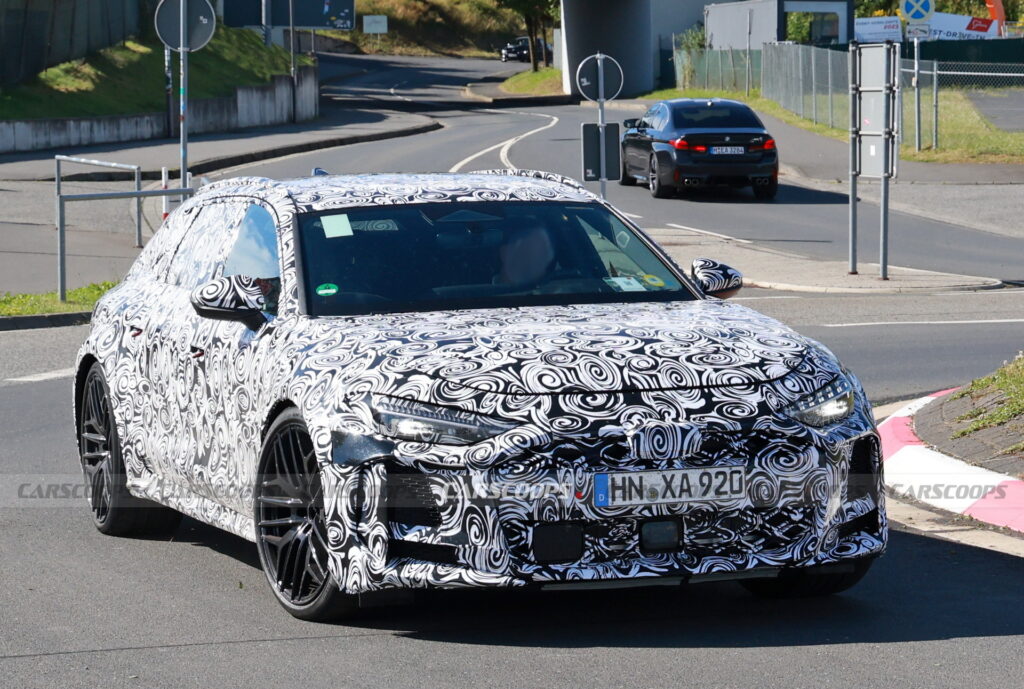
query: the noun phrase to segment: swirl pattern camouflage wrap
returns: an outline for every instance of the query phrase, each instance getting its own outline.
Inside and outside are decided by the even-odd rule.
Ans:
[[[553,306],[314,318],[305,314],[300,294],[293,222],[298,213],[376,204],[471,203],[476,200],[601,202],[577,184],[529,172],[501,174],[322,177],[284,182],[247,178],[209,184],[168,218],[123,281],[100,300],[79,356],[77,386],[91,362],[99,361],[108,380],[131,492],[247,538],[255,539],[252,498],[264,433],[280,409],[296,407],[307,424],[320,466],[331,573],[341,588],[351,593],[394,587],[520,586],[550,582],[641,578],[820,564],[881,554],[887,538],[879,448],[869,404],[859,383],[823,346],[742,305],[703,297],[679,302]],[[241,323],[198,317],[189,300],[194,297],[212,305],[241,300],[262,305],[257,285],[227,278],[205,286],[169,283],[182,247],[197,243],[196,233],[205,233],[214,270],[204,280],[218,278],[234,224],[249,204],[261,204],[275,219],[281,268],[278,308],[257,331]],[[604,506],[594,496],[598,474],[711,468],[738,468],[746,478],[744,494],[716,500]],[[393,439],[382,435],[377,417],[380,398],[399,398],[502,420],[509,427],[491,437],[461,446]],[[801,424],[786,409],[842,376],[851,381],[855,402],[851,415],[823,429]],[[643,546],[642,527],[653,519],[680,524],[679,547],[655,552]],[[547,553],[559,538],[579,544],[568,560]]]

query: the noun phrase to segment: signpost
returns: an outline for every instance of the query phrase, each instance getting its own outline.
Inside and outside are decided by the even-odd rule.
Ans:
[[[849,274],[857,274],[857,183],[860,176],[880,179],[880,234],[879,257],[881,279],[888,280],[888,226],[889,180],[896,177],[897,170],[898,148],[896,144],[896,124],[898,120],[899,60],[898,45],[891,42],[861,45],[853,41],[850,45],[850,171],[849,224]]]
[[[621,165],[619,161],[618,124],[607,125],[605,115],[605,103],[616,98],[621,93],[624,79],[621,65],[613,58],[599,52],[584,59],[576,71],[576,82],[579,92],[587,99],[598,103],[598,125],[582,124],[582,151],[584,180],[600,180],[600,191],[602,199],[606,198],[606,183],[609,179],[618,180],[621,173]],[[593,177],[594,170],[598,170],[598,177]]]
[[[187,153],[188,131],[187,122],[188,78],[188,53],[203,48],[212,38],[216,25],[216,18],[213,9],[208,0],[161,0],[155,15],[155,28],[162,42],[169,48],[179,53],[180,76],[179,99],[180,159],[181,188],[189,187]]]

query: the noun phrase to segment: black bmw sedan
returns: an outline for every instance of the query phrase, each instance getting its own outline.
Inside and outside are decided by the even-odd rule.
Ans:
[[[776,143],[755,113],[740,101],[717,99],[674,99],[654,103],[640,119],[625,119],[622,143],[622,171],[620,183],[627,186],[635,185],[641,179],[647,181],[653,197],[669,198],[682,189],[714,185],[751,186],[756,199],[769,200],[776,196],[778,185],[778,155]]]

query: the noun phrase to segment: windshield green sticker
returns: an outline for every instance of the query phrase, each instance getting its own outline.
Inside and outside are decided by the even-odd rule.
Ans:
[[[332,283],[325,283],[318,286],[315,291],[318,296],[332,296],[338,293],[339,289],[337,285]]]
[[[348,216],[344,214],[330,215],[320,217],[324,231],[325,237],[329,239],[341,237],[352,236],[353,232]]]

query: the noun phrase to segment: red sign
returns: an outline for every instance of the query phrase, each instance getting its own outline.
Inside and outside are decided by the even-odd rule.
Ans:
[[[974,17],[973,16],[967,26],[967,31],[975,31],[983,33],[987,33],[989,30],[994,20]]]

